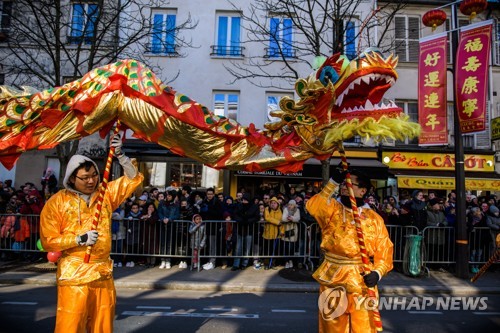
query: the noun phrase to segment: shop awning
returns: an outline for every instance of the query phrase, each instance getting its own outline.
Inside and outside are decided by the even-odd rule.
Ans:
[[[407,170],[401,173],[393,170],[390,171],[396,175],[398,188],[448,190],[455,190],[455,177],[453,172],[445,172],[437,174],[422,174],[422,172],[410,172]],[[465,186],[466,190],[496,191],[500,191],[500,175],[490,172],[483,174],[475,173],[465,174]]]
[[[348,158],[348,162],[351,168],[357,169],[363,172],[367,175],[372,179],[381,179],[386,180],[389,176],[389,170],[388,166],[379,161],[375,159],[370,159]],[[321,162],[316,159],[308,159],[304,165],[304,169],[308,168],[312,168],[321,175]],[[331,158],[330,163],[331,167],[335,167],[341,162],[341,158]]]

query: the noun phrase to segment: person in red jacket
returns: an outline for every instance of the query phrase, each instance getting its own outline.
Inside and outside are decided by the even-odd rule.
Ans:
[[[27,191],[26,195],[22,198],[22,203],[19,209],[19,212],[27,222],[29,225],[30,231],[30,235],[26,245],[28,249],[37,249],[36,244],[39,238],[39,228],[40,218],[39,216],[42,210],[44,205],[44,201],[39,191],[35,188],[32,188]],[[26,255],[26,259],[33,261],[36,261],[42,258],[42,255],[39,251]]]

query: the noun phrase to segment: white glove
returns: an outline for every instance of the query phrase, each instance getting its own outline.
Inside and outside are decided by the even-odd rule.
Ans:
[[[121,148],[123,143],[122,142],[122,135],[118,133],[112,137],[110,144],[111,147],[114,147],[115,151],[115,156],[119,157],[119,156],[123,154]]]
[[[90,230],[85,233],[79,236],[77,236],[77,243],[81,246],[90,246],[95,244],[97,240],[98,236],[98,232],[95,230]]]

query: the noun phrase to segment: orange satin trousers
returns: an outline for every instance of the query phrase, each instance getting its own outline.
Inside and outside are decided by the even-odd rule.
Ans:
[[[94,281],[84,285],[72,286],[58,286],[58,298],[55,333],[83,333],[87,332],[98,333],[112,333],[116,301],[116,293],[113,279],[109,279],[102,281]]]
[[[371,312],[356,298],[358,296],[351,293],[345,293],[343,297],[346,297],[347,305],[344,312],[335,315],[335,319],[330,316],[326,316],[322,315],[322,311],[329,312],[322,308],[327,305],[325,304],[320,305],[319,320],[319,333],[372,333],[377,331],[374,325],[373,325]],[[325,291],[328,287],[320,284],[320,294]]]

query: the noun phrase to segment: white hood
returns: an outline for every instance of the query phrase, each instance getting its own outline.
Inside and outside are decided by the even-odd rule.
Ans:
[[[75,155],[73,156],[72,156],[68,163],[66,170],[65,176],[63,182],[64,187],[69,190],[73,190],[74,192],[74,188],[69,185],[69,179],[73,172],[80,167],[80,165],[87,161],[89,161],[93,163],[96,170],[99,175],[99,170],[97,165],[94,161],[87,157],[82,155]]]

